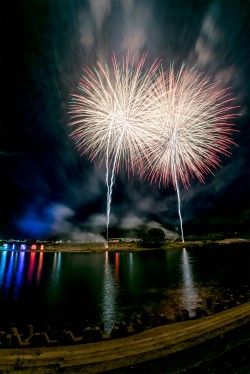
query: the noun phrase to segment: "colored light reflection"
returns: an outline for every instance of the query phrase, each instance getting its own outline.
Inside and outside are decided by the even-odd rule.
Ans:
[[[16,277],[15,288],[15,298],[18,294],[18,292],[21,286],[23,273],[25,261],[26,252],[20,252],[18,258],[18,264]]]
[[[120,258],[119,260],[120,255],[117,251],[115,254],[115,280],[117,285],[119,282],[119,262]]]
[[[115,322],[116,322],[117,310],[117,287],[112,270],[112,266],[109,262],[109,252],[105,250],[104,273],[102,293],[102,309],[101,318],[104,323],[104,329],[106,333],[110,333]],[[119,257],[115,256],[115,272],[117,271],[119,264]]]
[[[32,281],[35,265],[35,260],[36,254],[35,252],[31,252],[30,254],[30,258],[28,272],[28,281],[30,282]]]
[[[130,274],[134,273],[133,272],[133,264],[134,266],[133,259],[133,255],[132,251],[129,255],[129,264]]]
[[[6,290],[10,287],[11,283],[11,281],[13,273],[14,258],[15,254],[14,252],[11,252],[10,258],[8,266],[7,275],[6,273],[5,288]]]
[[[184,308],[188,310],[190,315],[192,316],[192,310],[196,308],[198,297],[197,289],[196,287],[193,274],[192,271],[191,256],[190,256],[185,248],[183,248],[181,261],[182,277],[182,303],[184,307]]]
[[[59,280],[60,273],[61,267],[61,252],[57,253],[54,253],[53,266],[52,272],[52,276],[53,286],[56,286]]]
[[[0,287],[3,284],[5,271],[6,264],[7,258],[7,251],[2,251],[0,254],[1,258],[0,271]]]
[[[39,257],[38,267],[37,272],[36,279],[38,283],[40,283],[42,270],[43,262],[43,254],[44,256],[43,252],[40,252]]]

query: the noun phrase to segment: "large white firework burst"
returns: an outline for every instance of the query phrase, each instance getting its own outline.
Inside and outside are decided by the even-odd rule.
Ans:
[[[102,160],[108,160],[108,167],[113,167],[117,170],[125,163],[128,171],[134,170],[135,166],[140,167],[141,161],[147,157],[150,145],[148,141],[154,134],[151,128],[152,108],[152,97],[148,94],[152,86],[159,64],[158,60],[154,61],[150,68],[143,70],[146,58],[146,54],[144,54],[136,65],[130,58],[128,54],[124,59],[121,65],[117,64],[116,57],[112,57],[112,69],[102,66],[99,62],[93,70],[85,69],[79,87],[83,94],[73,95],[70,105],[69,113],[72,119],[69,126],[77,126],[71,134],[82,154],[88,154],[91,160],[95,159],[97,156]]]

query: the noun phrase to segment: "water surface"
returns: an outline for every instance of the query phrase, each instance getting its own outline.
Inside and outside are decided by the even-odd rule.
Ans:
[[[0,251],[0,271],[1,309],[0,316],[2,329],[11,323],[21,324],[38,323],[45,323],[55,319],[80,323],[87,320],[94,325],[104,321],[106,331],[110,331],[114,323],[122,319],[128,319],[145,308],[150,308],[153,312],[163,313],[171,318],[175,309],[187,308],[191,315],[198,303],[204,303],[207,297],[215,298],[222,295],[224,288],[238,288],[249,285],[249,248],[241,245],[228,245],[223,247],[186,249],[162,250],[130,252],[49,253],[4,251]]]

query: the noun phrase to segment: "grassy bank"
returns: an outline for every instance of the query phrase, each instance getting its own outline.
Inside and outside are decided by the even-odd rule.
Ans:
[[[250,240],[245,239],[236,238],[232,239],[226,239],[218,241],[213,241],[209,240],[203,241],[188,241],[184,243],[182,242],[167,242],[159,246],[145,247],[137,243],[109,243],[108,248],[106,247],[104,243],[73,243],[48,244],[44,246],[43,252],[92,252],[115,251],[124,252],[139,251],[152,250],[159,249],[164,250],[186,248],[201,247],[205,247],[214,245],[218,246],[232,244],[240,244],[249,245]],[[41,249],[37,247],[36,251],[41,251]]]

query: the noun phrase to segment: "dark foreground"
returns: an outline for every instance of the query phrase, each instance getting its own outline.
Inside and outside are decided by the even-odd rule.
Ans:
[[[4,349],[0,351],[0,373],[6,373],[14,372],[19,373],[123,373],[162,373],[166,374],[181,373],[199,374],[208,373],[249,373],[249,357],[250,301],[241,305],[198,320],[193,320],[157,327],[129,337],[94,343],[71,346],[49,347],[42,347],[39,351],[35,348]]]
[[[135,373],[145,374],[143,373],[157,374],[155,373],[164,374],[182,373],[189,374],[206,374],[210,373],[217,374],[221,374],[225,373],[232,374],[248,374],[250,371],[250,344],[249,339],[250,323],[248,322],[243,325],[236,328],[228,332],[209,340],[202,344],[197,345],[188,349],[184,349],[179,352],[156,359],[118,369],[110,370],[103,373],[119,374]]]

